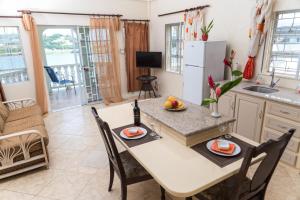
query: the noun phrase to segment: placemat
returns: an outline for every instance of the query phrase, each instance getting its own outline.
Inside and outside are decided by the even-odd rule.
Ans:
[[[249,147],[253,146],[237,138],[233,137],[229,139],[226,139],[237,144],[241,147],[241,152],[239,155],[232,157],[228,157],[217,155],[212,153],[207,149],[206,145],[208,141],[203,142],[192,147],[192,149],[199,153],[214,163],[223,168],[224,167],[244,157],[245,154],[248,147]]]
[[[133,127],[134,125],[132,124],[124,126],[118,128],[112,129],[116,136],[120,138],[127,146],[131,148],[132,147],[147,143],[153,141],[163,138],[156,133],[155,134],[157,135],[152,136],[149,134],[153,132],[152,130],[142,123],[141,123],[140,127],[145,128],[147,131],[147,135],[145,137],[135,140],[131,140],[122,138],[120,135],[121,131],[126,128]]]

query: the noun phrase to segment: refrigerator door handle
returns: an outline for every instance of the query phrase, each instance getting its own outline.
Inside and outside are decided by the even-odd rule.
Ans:
[[[201,67],[196,65],[185,64],[185,66],[190,67]]]

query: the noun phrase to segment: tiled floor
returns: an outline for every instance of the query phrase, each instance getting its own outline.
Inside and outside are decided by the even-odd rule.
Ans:
[[[72,107],[81,105],[82,104],[81,95],[85,95],[80,87],[76,87],[76,94],[75,92],[73,88],[74,87],[70,87],[67,91],[65,88],[55,89],[53,89],[49,96],[51,107],[51,109],[55,111],[58,110],[64,109],[68,107]]]
[[[86,106],[49,114],[45,119],[50,139],[49,149],[50,161],[50,169],[47,170],[43,169],[14,177],[0,182],[0,200],[103,200],[118,200],[120,195],[120,188],[118,179],[116,177],[112,193],[107,193],[108,181],[108,163],[105,150],[89,107]],[[300,200],[300,177],[299,172],[281,164],[277,169],[268,191],[267,200]],[[159,200],[160,196],[160,190],[158,185],[153,180],[139,184],[129,186],[128,193],[128,200]]]

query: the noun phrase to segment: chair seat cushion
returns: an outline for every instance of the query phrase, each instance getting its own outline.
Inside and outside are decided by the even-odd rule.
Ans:
[[[144,169],[128,151],[124,151],[119,154],[125,171],[126,177],[130,179],[130,178],[141,177],[150,176],[148,172]]]
[[[13,121],[5,123],[3,132],[4,134],[21,131],[32,128],[33,127],[40,126],[44,126],[44,124],[43,117],[39,115],[35,115],[26,118]]]
[[[42,113],[40,107],[38,105],[34,105],[32,106],[26,107],[10,111],[7,120],[6,118],[6,122],[9,122],[17,120],[22,119],[35,115],[42,115]]]
[[[229,200],[233,199],[232,195],[234,194],[233,192],[237,183],[236,176],[232,176],[234,177],[229,178],[222,182],[213,186],[202,192],[196,195],[196,197],[200,200]],[[242,184],[241,189],[241,194],[250,190],[251,182],[251,180],[250,179],[246,179]]]

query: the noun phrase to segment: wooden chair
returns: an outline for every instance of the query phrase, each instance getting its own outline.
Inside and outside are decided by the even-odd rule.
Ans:
[[[197,198],[201,200],[264,200],[266,190],[271,178],[278,163],[287,145],[294,133],[296,129],[291,129],[290,131],[282,136],[276,140],[270,140],[264,143],[257,147],[252,147],[248,149],[244,159],[240,170],[238,174],[208,189],[201,193],[196,195]],[[251,164],[251,160],[256,157],[264,153],[267,154],[266,155],[259,165],[251,180],[247,177],[247,173]]]
[[[121,183],[121,200],[127,200],[127,186],[133,184],[152,179],[151,175],[144,169],[128,151],[126,151],[119,153],[118,151],[108,124],[101,119],[98,114],[96,109],[92,106],[92,112],[96,120],[108,154],[110,170],[110,179],[109,184],[108,191],[111,191],[113,183],[114,177],[114,171],[119,176]]]

